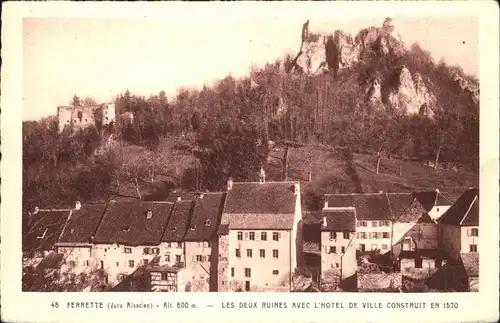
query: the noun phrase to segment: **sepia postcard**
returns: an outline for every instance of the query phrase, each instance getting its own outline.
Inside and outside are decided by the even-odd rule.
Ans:
[[[168,321],[173,322],[388,322],[496,322],[499,318],[499,178],[498,6],[491,1],[323,2],[145,3],[147,2],[7,2],[2,13],[2,52],[1,319],[10,322]]]

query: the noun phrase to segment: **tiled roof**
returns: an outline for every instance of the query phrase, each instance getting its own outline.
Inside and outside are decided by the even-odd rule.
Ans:
[[[166,229],[163,234],[161,241],[168,242],[179,242],[183,241],[189,224],[192,211],[193,201],[179,201],[174,204],[168,225]]]
[[[443,224],[476,226],[479,225],[479,211],[478,207],[479,191],[478,189],[469,189],[461,195],[459,199],[442,215],[439,221]]]
[[[117,243],[127,245],[159,245],[162,235],[169,219],[173,204],[166,202],[147,202],[143,201],[129,202],[122,202],[110,201],[94,239],[94,243]],[[147,214],[150,209],[152,212],[152,217],[148,220]]]
[[[219,229],[217,233],[218,236],[228,235],[229,233],[229,224],[221,224],[219,227]]]
[[[418,192],[414,193],[414,196],[425,209],[428,213],[435,206],[444,206],[453,204],[454,198],[449,194],[445,192],[431,191],[424,191],[422,192]]]
[[[253,230],[264,229],[289,230],[293,229],[294,218],[294,214],[230,214],[229,227],[231,229],[255,229]]]
[[[354,232],[356,228],[356,213],[354,210],[350,211],[346,210],[337,211],[333,210],[323,210],[323,216],[326,217],[326,221],[327,227],[322,226],[321,231],[334,231],[338,232],[343,231]]]
[[[52,249],[60,235],[71,211],[69,210],[39,210],[39,212],[24,216],[28,216],[28,231],[23,236],[23,250],[28,252],[40,250],[48,250]]]
[[[205,193],[201,198],[197,198],[194,203],[194,208],[189,228],[187,231],[185,238],[186,241],[206,241],[215,236],[217,232],[222,213],[224,193]]]
[[[352,198],[353,194],[329,194],[325,195],[325,200],[328,204],[328,207],[349,207],[353,206],[353,200]]]
[[[461,253],[460,256],[462,263],[466,273],[469,277],[478,277],[479,275],[479,254],[477,253]]]
[[[387,193],[386,195],[388,200],[392,215],[394,219],[400,219],[405,216],[407,210],[413,202],[414,198],[413,194],[409,193]]]
[[[386,219],[389,220],[393,218],[389,204],[389,201],[386,194],[382,193],[378,194],[359,194],[353,195],[353,203],[356,210],[356,215],[358,220],[382,220]]]
[[[224,213],[249,214],[293,214],[295,211],[296,199],[293,182],[269,182],[263,183],[235,182],[227,194]]]
[[[90,243],[92,238],[96,232],[101,219],[106,208],[107,204],[103,203],[97,204],[83,204],[79,210],[74,210],[69,218],[58,242],[65,243]]]
[[[166,200],[166,201],[171,202],[176,202],[179,196],[182,200],[190,201],[193,200],[197,197],[198,193],[194,192],[185,192],[179,193],[173,192],[169,194]]]

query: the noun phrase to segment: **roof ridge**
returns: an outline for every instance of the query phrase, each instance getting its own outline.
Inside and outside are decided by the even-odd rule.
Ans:
[[[475,195],[474,199],[473,199],[469,205],[469,206],[462,219],[463,220],[461,220],[459,225],[461,226],[463,222],[469,213],[473,205],[477,199],[478,197],[479,196]]]

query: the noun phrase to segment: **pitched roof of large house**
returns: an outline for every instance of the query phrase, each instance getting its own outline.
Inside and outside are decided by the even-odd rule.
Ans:
[[[304,224],[309,225],[320,224],[322,220],[323,214],[324,213],[320,210],[316,211],[303,211],[302,214],[302,219]]]
[[[426,191],[418,192],[414,193],[414,196],[425,209],[428,212],[432,210],[436,206],[452,205],[454,200],[452,196],[445,192],[440,192],[436,190],[432,191]]]
[[[326,221],[326,226],[322,226],[321,229],[323,231],[334,231],[339,232],[343,231],[350,232],[354,232],[356,229],[356,214],[355,210],[336,210],[326,209],[322,211]]]
[[[293,228],[295,210],[296,206],[295,183],[291,182],[267,182],[265,183],[245,182],[243,183],[234,183],[231,189],[227,193],[224,211],[225,218],[228,218],[229,229],[267,229],[288,230]]]
[[[383,193],[378,194],[359,194],[353,195],[353,203],[356,210],[356,215],[359,220],[389,220],[393,218],[387,195]]]
[[[463,193],[459,198],[441,217],[439,221],[443,224],[447,224],[459,226],[459,225],[466,226],[479,226],[479,190],[475,188],[472,188]]]
[[[183,241],[189,224],[192,212],[193,206],[193,201],[179,201],[175,203],[171,213],[170,219],[161,239],[161,241],[168,242],[179,242]]]
[[[110,201],[95,235],[94,243],[101,243],[105,244],[116,243],[127,245],[157,245],[161,242],[161,238],[169,219],[173,205],[172,203],[164,202],[147,202],[143,201],[127,202],[122,202]],[[148,211],[152,212],[151,218],[148,218]]]
[[[467,275],[467,276],[472,277],[478,277],[479,275],[479,254],[477,253],[461,253],[460,255],[461,261]]]
[[[29,252],[41,250],[51,250],[57,241],[70,214],[71,210],[67,209],[51,209],[49,210],[40,210],[25,216],[29,217],[27,221],[27,232],[23,234],[22,249],[25,251]]]
[[[355,194],[326,194],[325,197],[325,202],[327,202],[328,207],[352,207],[353,205],[353,201],[352,196]]]
[[[94,204],[83,204],[79,210],[73,210],[58,241],[60,243],[90,243],[92,238],[95,234],[107,205],[106,203],[96,203]]]
[[[225,204],[224,213],[239,214],[294,214],[295,210],[296,199],[293,182],[267,182],[263,183],[255,182],[235,182],[230,190],[228,190]]]
[[[205,193],[194,201],[194,208],[189,228],[186,233],[185,238],[186,241],[205,241],[215,236],[217,233],[222,213],[224,193]]]

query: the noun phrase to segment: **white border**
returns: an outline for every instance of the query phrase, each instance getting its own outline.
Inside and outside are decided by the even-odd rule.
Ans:
[[[2,140],[1,233],[2,240],[1,259],[1,316],[4,321],[35,322],[77,322],[119,320],[123,322],[134,321],[181,321],[254,322],[260,320],[273,322],[350,321],[366,322],[413,321],[437,322],[496,321],[498,317],[499,276],[498,259],[499,224],[498,191],[499,158],[498,57],[498,8],[493,1],[451,2],[443,1],[386,2],[296,3],[168,3],[70,3],[66,2],[4,3],[2,14],[2,89],[1,104],[3,115],[1,119]],[[284,17],[307,11],[310,17],[325,15],[333,17],[386,16],[475,16],[480,17],[480,68],[481,102],[480,156],[481,160],[480,182],[481,196],[480,202],[481,216],[481,235],[480,294],[386,294],[312,293],[307,295],[295,293],[160,293],[21,293],[21,236],[21,169],[22,71],[22,17],[139,18],[161,18],[170,15],[181,15],[185,9],[192,14],[220,19],[221,15],[231,15],[236,18],[241,15]],[[393,301],[458,302],[458,310],[432,309],[419,310],[399,309],[334,309],[324,310],[310,309],[263,310],[223,309],[219,305],[224,301],[288,301],[306,301],[321,301],[344,302],[346,308],[349,301]],[[65,301],[87,301],[108,301],[112,300],[152,303],[162,305],[164,301],[186,301],[197,304],[199,308],[186,310],[168,309],[111,311],[107,310],[78,310],[64,308]],[[61,305],[58,309],[51,308],[50,304],[56,301]],[[214,308],[203,307],[208,303],[214,304]]]

